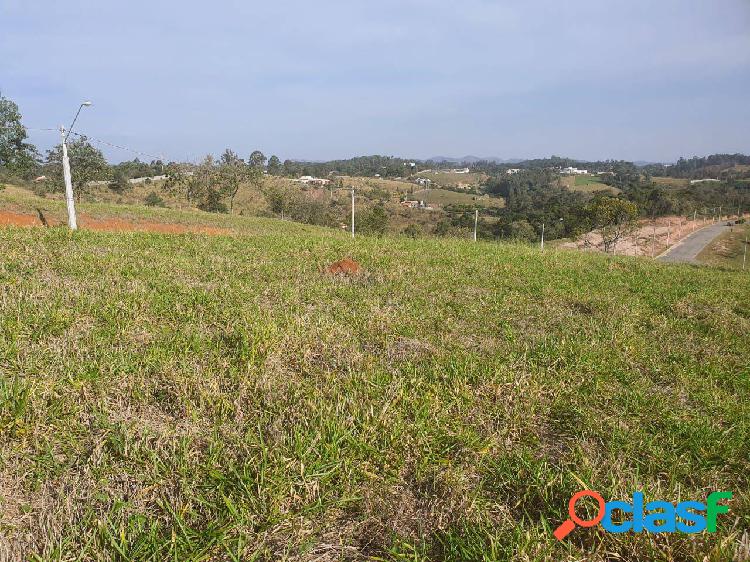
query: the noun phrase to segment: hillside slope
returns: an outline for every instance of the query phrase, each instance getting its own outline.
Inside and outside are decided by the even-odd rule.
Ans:
[[[348,238],[335,232],[267,220],[242,219],[247,234],[216,236],[68,231],[58,228],[0,228],[0,498],[0,558],[167,560],[508,560],[599,560],[616,555],[623,559],[726,560],[735,555],[750,521],[750,390],[747,335],[750,327],[750,287],[742,273],[561,251],[542,252],[522,246],[431,240]],[[652,499],[703,499],[712,490],[734,490],[730,515],[721,516],[716,534],[654,536],[603,534],[600,529],[578,529],[560,544],[550,534],[567,516],[567,500],[584,485],[612,499],[626,499],[637,489]],[[344,255],[358,260],[368,273],[355,279],[327,277],[321,268]]]

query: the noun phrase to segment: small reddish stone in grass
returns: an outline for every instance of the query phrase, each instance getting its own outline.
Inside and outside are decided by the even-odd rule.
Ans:
[[[331,274],[356,275],[363,271],[361,266],[356,262],[347,258],[342,260],[334,262],[327,267],[326,271]]]

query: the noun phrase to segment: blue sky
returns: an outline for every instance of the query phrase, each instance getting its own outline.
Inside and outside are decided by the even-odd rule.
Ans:
[[[721,152],[750,152],[750,0],[723,0],[441,1],[215,1],[0,0],[0,91],[20,105],[27,127],[67,125],[81,100],[92,99],[95,105],[84,112],[76,128],[94,137],[172,159],[191,160],[229,147],[245,157],[256,148],[283,158],[329,159],[365,154],[385,154],[423,158],[436,155],[518,157],[564,155],[586,159],[613,158],[672,161],[678,157]],[[31,139],[44,149],[56,141],[54,135],[35,132]],[[102,146],[111,160],[131,159],[133,154]]]

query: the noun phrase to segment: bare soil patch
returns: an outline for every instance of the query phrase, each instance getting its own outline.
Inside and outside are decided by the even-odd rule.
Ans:
[[[364,271],[360,264],[350,259],[346,258],[331,264],[325,269],[329,274],[336,275],[340,275],[353,276],[358,275]]]
[[[204,226],[189,226],[178,224],[139,220],[135,221],[118,218],[97,218],[81,213],[78,218],[79,228],[98,231],[124,231],[151,232],[171,234],[197,233],[211,235],[229,234],[231,231],[227,229]],[[0,226],[22,226],[26,227],[39,226],[44,226],[41,216],[27,214],[5,210],[0,210]],[[52,217],[45,217],[49,226],[58,226],[64,223]]]
[[[640,221],[638,229],[630,236],[618,243],[614,253],[621,255],[657,256],[693,232],[706,225],[700,219],[696,221],[687,220],[683,217],[673,216],[667,216],[651,220]],[[564,243],[559,247],[596,251],[603,251],[603,243],[600,235],[594,231],[581,236],[578,240]]]

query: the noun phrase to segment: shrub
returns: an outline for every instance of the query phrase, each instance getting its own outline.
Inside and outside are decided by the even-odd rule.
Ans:
[[[153,191],[145,198],[144,202],[147,206],[158,207],[166,207],[164,200],[155,192]]]
[[[123,173],[118,171],[115,174],[112,181],[108,185],[109,189],[117,193],[121,193],[129,189],[131,185]]]
[[[403,230],[403,234],[409,237],[414,238],[418,238],[423,234],[423,230],[421,226],[417,224],[410,224]]]
[[[378,236],[382,236],[386,232],[388,225],[388,217],[387,213],[382,205],[378,205],[363,213],[360,217],[358,221],[355,218],[355,229],[364,234],[370,234]]]
[[[209,212],[222,213],[227,213],[228,209],[221,199],[221,195],[215,188],[209,188],[206,194],[205,200],[200,204],[198,206],[199,209]]]
[[[515,221],[510,224],[509,233],[511,238],[515,240],[529,242],[537,240],[537,234],[533,226],[527,220],[518,220],[520,221]]]

